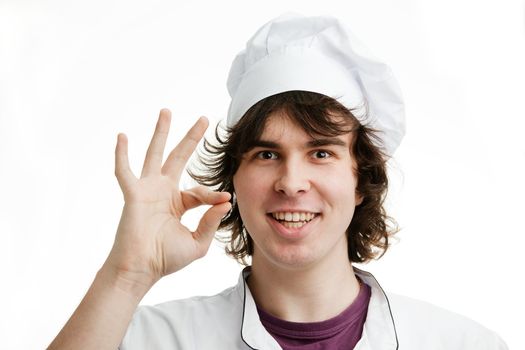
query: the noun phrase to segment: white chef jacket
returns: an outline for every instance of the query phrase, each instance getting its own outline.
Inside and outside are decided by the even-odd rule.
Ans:
[[[254,300],[245,280],[250,273],[250,268],[246,268],[240,274],[238,284],[214,296],[204,297],[195,297],[163,303],[156,306],[141,306],[137,309],[119,349],[124,350],[144,349],[223,350],[248,349],[271,350],[281,350],[280,346],[266,330],[260,321]],[[367,350],[509,350],[502,339],[495,333],[467,318],[423,302],[392,294],[386,294],[373,276],[369,273],[353,267],[355,272],[372,290],[370,301],[361,339],[354,349]]]

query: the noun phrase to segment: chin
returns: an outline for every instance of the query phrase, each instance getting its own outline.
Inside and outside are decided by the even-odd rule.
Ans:
[[[259,254],[262,259],[266,260],[265,264],[269,263],[276,266],[280,268],[293,270],[294,269],[300,269],[309,267],[314,265],[317,263],[318,259],[312,250],[304,247],[288,247],[274,251],[268,254],[268,252]],[[257,259],[254,255],[254,260],[261,260]]]

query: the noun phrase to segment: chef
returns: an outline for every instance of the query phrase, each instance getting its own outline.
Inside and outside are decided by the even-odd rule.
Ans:
[[[353,266],[383,256],[397,230],[396,222],[386,214],[383,205],[388,185],[386,164],[400,143],[405,132],[404,104],[398,84],[389,67],[371,54],[338,19],[329,16],[309,17],[288,13],[268,22],[255,33],[233,62],[227,84],[231,99],[225,133],[217,132],[217,141],[205,143],[204,172],[191,174],[202,185],[188,190],[179,190],[180,175],[208,125],[206,118],[200,118],[163,162],[163,154],[171,120],[169,110],[161,110],[140,177],[134,175],[129,166],[126,135],[118,134],[115,173],[124,195],[125,203],[113,248],[82,302],[49,349],[376,349],[431,350],[436,349],[508,349],[498,335],[473,321],[423,302],[386,292],[372,275]],[[162,277],[180,270],[196,259],[204,257],[217,230],[227,231],[226,252],[245,266],[236,285],[214,296],[171,301],[155,306],[137,306],[144,295]],[[179,221],[186,211],[202,205],[209,206],[193,233]]]

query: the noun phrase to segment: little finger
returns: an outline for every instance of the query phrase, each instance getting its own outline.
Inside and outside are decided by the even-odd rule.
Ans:
[[[117,144],[115,150],[115,175],[120,186],[123,191],[131,185],[131,183],[137,180],[130,168],[128,156],[128,140],[126,135],[120,132],[117,137]]]

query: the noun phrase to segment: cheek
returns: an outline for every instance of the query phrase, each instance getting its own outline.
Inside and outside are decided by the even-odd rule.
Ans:
[[[317,177],[315,187],[318,189],[319,193],[324,200],[340,210],[353,211],[353,208],[357,200],[356,195],[356,187],[357,183],[355,178],[349,170],[344,170],[346,171],[324,173],[322,177]]]
[[[235,193],[240,212],[243,219],[252,212],[251,209],[260,205],[268,193],[268,182],[264,177],[260,176],[260,172],[257,176],[252,172],[246,171],[239,171],[234,177],[233,181]]]
[[[258,185],[258,184],[254,177],[250,173],[246,171],[242,171],[237,173],[234,177],[233,181],[235,193],[238,200],[244,200],[245,198],[249,198],[253,196],[257,191],[256,187],[253,185]]]

